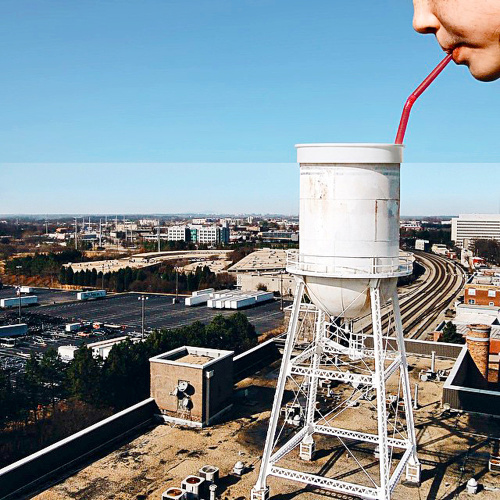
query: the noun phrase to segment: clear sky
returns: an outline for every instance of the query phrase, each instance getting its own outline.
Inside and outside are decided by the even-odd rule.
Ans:
[[[1,102],[0,111],[0,213],[179,212],[205,211],[298,213],[298,170],[295,165],[295,142],[392,142],[404,100],[443,56],[433,37],[418,35],[411,30],[412,0],[189,0],[1,0],[0,19]],[[479,84],[463,68],[451,65],[414,106],[406,138],[405,165],[402,178],[402,213],[427,215],[499,211],[500,174],[499,82]]]

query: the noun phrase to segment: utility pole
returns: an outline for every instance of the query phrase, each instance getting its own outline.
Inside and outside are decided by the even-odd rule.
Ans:
[[[23,267],[19,265],[17,266],[16,267],[17,273],[17,277],[18,287],[17,292],[19,299],[18,305],[18,309],[19,323],[21,323],[21,305],[22,299],[21,294],[20,275],[20,269]]]
[[[161,250],[160,237],[160,219],[158,219],[157,234],[157,238],[158,252],[159,254]]]
[[[144,329],[145,311],[145,301],[149,299],[149,297],[142,295],[137,299],[142,302],[141,303],[141,339],[144,339]]]
[[[284,272],[280,271],[280,310],[283,311],[283,273]]]
[[[178,301],[178,267],[174,268],[176,269],[176,295],[175,300],[177,304]]]
[[[75,250],[79,249],[78,248],[77,235],[77,219],[75,216],[75,230],[74,234],[75,244]]]

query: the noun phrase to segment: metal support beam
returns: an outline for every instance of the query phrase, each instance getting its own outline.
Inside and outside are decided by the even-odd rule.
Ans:
[[[379,444],[379,438],[378,434],[373,434],[365,433],[332,427],[327,425],[315,425],[314,428],[315,432],[322,434],[366,442]],[[406,440],[394,438],[388,438],[388,445],[400,449],[406,449],[412,445]]]
[[[377,500],[379,499],[377,489],[354,484],[325,477],[313,474],[286,469],[284,468],[273,466],[270,471],[270,475],[287,479],[329,490],[344,493],[350,495],[356,495],[366,499]]]
[[[412,452],[409,463],[416,469],[420,470],[420,465],[417,453],[417,445],[414,422],[411,395],[411,390],[408,372],[408,368],[401,315],[397,290],[393,292],[392,302],[395,319],[397,343],[401,358],[400,370],[403,392],[407,432],[408,438],[412,446]],[[418,483],[420,480],[420,475],[418,472]]]
[[[296,334],[299,315],[304,289],[304,282],[299,279],[296,286],[295,297],[287,334],[282,362],[276,388],[269,424],[259,475],[254,490],[261,491],[267,489],[266,480],[269,469],[270,459],[275,443],[275,437],[287,376],[286,371],[289,364],[294,344]]]
[[[363,375],[350,372],[349,371],[343,372],[337,370],[317,369],[315,371],[318,378],[326,380],[335,380],[348,383],[356,383],[368,385],[373,385],[373,377],[370,375]],[[291,374],[297,375],[310,376],[313,370],[310,366],[298,366],[292,365],[290,371]]]
[[[390,470],[387,429],[387,419],[386,396],[384,369],[384,355],[382,326],[381,315],[380,281],[376,280],[370,287],[370,292],[372,316],[374,340],[375,364],[374,381],[376,390],[378,430],[379,462],[380,473],[379,500],[390,500],[389,479]]]

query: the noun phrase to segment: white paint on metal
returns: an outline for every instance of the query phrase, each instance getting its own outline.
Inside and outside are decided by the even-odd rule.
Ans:
[[[321,144],[321,145],[297,145],[300,167],[300,221],[301,227],[298,274],[312,269],[317,276],[304,275],[306,286],[318,306],[333,317],[342,313],[345,318],[353,318],[369,311],[368,279],[353,279],[358,274],[383,277],[396,276],[399,272],[399,212],[401,147],[395,145]],[[382,300],[389,298],[396,285],[396,278],[391,278],[381,286]],[[342,269],[346,278],[351,278],[348,282],[331,277],[334,270]]]
[[[397,290],[397,277],[412,273],[412,259],[407,256],[401,258],[399,250],[399,177],[403,146],[387,144],[315,144],[297,146],[301,173],[301,236],[299,250],[290,252],[287,257],[287,270],[298,277],[298,288],[292,310],[259,476],[251,495],[251,500],[265,500],[270,497],[266,479],[270,475],[293,480],[341,493],[380,500],[388,500],[406,467],[407,479],[419,481],[420,476],[407,365]],[[346,449],[348,455],[372,485],[350,483],[278,466],[279,461],[298,446],[302,457],[309,460],[312,456],[315,433],[337,438]],[[297,395],[294,404],[300,406],[304,416],[295,433],[283,444],[277,446],[283,427],[277,432],[285,388],[289,380]],[[377,431],[373,434],[333,426],[337,415],[362,404],[376,412]],[[368,470],[357,460],[352,443],[363,441],[378,448],[379,470]],[[393,318],[388,327],[397,338],[398,351],[390,352],[384,338],[381,316],[382,305],[391,298]],[[371,312],[373,328],[373,347],[366,348],[367,334],[353,330],[352,319]],[[388,401],[386,381],[398,373],[404,401],[399,405],[399,394]],[[345,400],[330,387],[333,380],[350,385],[354,392]],[[326,388],[331,407],[323,415],[317,404],[319,387]],[[302,331],[308,315],[314,317],[315,325],[313,336]],[[392,454],[396,448],[404,450],[403,454]],[[305,304],[304,293],[314,305]],[[404,410],[404,417],[397,414]]]

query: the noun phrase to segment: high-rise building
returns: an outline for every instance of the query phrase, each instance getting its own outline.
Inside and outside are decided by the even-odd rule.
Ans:
[[[462,214],[457,218],[452,218],[451,234],[451,238],[455,243],[459,247],[467,249],[474,240],[483,239],[494,239],[500,242],[500,214]]]

